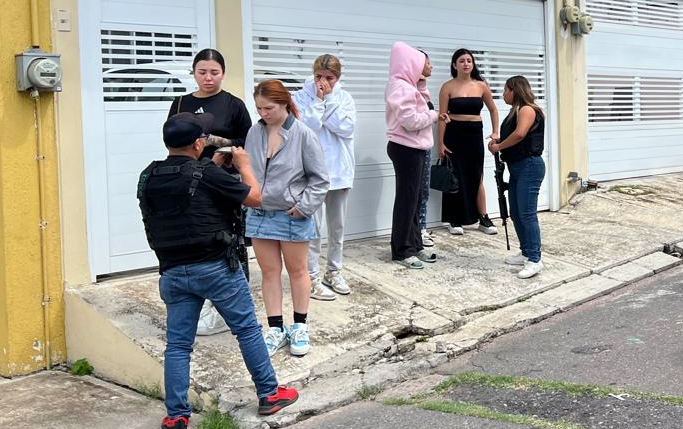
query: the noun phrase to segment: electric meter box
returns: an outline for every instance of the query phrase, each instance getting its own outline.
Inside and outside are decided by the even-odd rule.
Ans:
[[[48,53],[37,50],[29,50],[15,56],[17,90],[22,91],[34,89],[40,91],[58,92],[62,90],[62,72],[59,54]]]

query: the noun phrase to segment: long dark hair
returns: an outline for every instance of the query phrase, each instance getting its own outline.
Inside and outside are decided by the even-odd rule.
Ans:
[[[225,73],[225,62],[224,58],[221,53],[214,49],[210,48],[207,48],[202,50],[196,54],[193,61],[192,67],[193,73],[196,66],[199,61],[208,61],[212,60],[217,62],[221,67],[223,73]]]
[[[464,55],[469,55],[472,59],[472,63],[473,67],[470,76],[472,79],[480,81],[485,82],[485,81],[481,76],[480,72],[476,63],[475,57],[471,51],[465,48],[460,48],[454,52],[451,62],[450,71],[452,77],[455,78],[457,77],[457,70],[455,66],[457,59]]]
[[[513,97],[512,108],[508,116],[512,117],[516,116],[521,107],[528,106],[532,108],[543,117],[545,116],[542,110],[535,102],[535,96],[531,88],[529,81],[522,75],[511,76],[506,82],[505,87],[512,92]]]

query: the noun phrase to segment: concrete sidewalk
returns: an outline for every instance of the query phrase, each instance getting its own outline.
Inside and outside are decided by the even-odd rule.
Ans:
[[[545,270],[530,280],[516,279],[516,268],[502,263],[507,254],[502,227],[498,236],[489,236],[469,228],[463,236],[450,236],[444,228],[434,229],[435,251],[441,259],[422,270],[409,270],[390,262],[388,237],[348,242],[345,247],[345,275],[353,292],[332,302],[312,301],[309,313],[312,349],[305,358],[293,358],[283,349],[272,358],[281,382],[293,383],[301,388],[301,398],[295,405],[267,419],[256,418],[255,395],[235,340],[229,333],[197,338],[192,367],[194,400],[200,404],[217,399],[221,409],[231,411],[246,427],[281,426],[353,401],[362,391],[413,378],[499,334],[517,329],[681,262],[680,258],[664,253],[679,251],[683,240],[683,198],[678,191],[683,188],[683,174],[677,174],[604,184],[599,190],[576,196],[570,205],[558,212],[540,214]],[[136,383],[160,383],[164,343],[165,310],[158,296],[156,274],[148,274],[67,290],[67,319],[70,359],[87,358],[95,367],[95,373],[135,387]],[[252,287],[260,320],[265,322],[258,269],[254,261]],[[510,224],[511,245],[516,253],[514,229]],[[285,309],[285,322],[290,323],[291,307]],[[131,349],[137,358],[129,358],[122,351]]]

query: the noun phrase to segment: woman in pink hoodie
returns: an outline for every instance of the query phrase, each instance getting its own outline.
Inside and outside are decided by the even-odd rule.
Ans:
[[[390,57],[390,75],[385,91],[387,136],[388,140],[387,153],[394,166],[396,187],[392,221],[391,249],[392,260],[408,268],[417,269],[423,268],[423,262],[436,262],[436,256],[424,253],[419,224],[419,209],[425,150],[430,149],[434,144],[432,126],[437,120],[438,115],[430,101],[430,95],[427,89],[425,76],[430,75],[431,65],[426,54],[402,42],[396,42],[392,45]]]

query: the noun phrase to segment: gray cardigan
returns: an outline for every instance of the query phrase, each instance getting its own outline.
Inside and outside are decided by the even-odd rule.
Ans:
[[[262,197],[262,210],[288,210],[294,206],[305,218],[310,218],[322,205],[329,187],[329,180],[321,146],[314,132],[290,114],[278,132],[284,139],[265,168],[268,145],[268,136],[265,123],[260,120],[250,128],[245,141],[245,148],[250,156],[254,173],[261,187]]]

